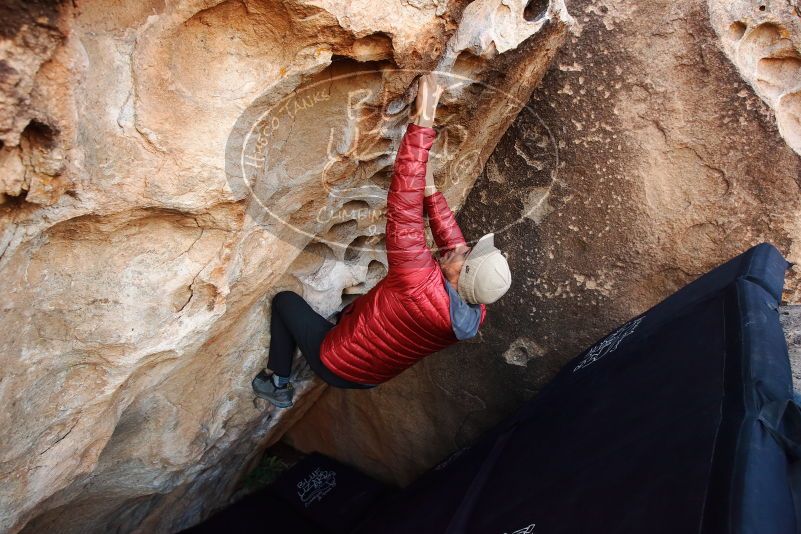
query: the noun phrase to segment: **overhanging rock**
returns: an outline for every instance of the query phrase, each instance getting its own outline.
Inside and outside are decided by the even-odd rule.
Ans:
[[[536,2],[489,0],[450,3],[411,1],[372,2],[199,0],[124,2],[89,0],[85,2],[13,4],[0,32],[0,282],[3,368],[1,424],[10,429],[0,439],[4,486],[0,495],[0,531],[56,529],[62,532],[175,530],[199,520],[227,498],[252,459],[302,413],[319,391],[319,383],[301,380],[296,410],[276,413],[253,399],[249,380],[265,363],[267,312],[264,305],[278,289],[300,289],[326,315],[369,288],[384,274],[386,259],[382,248],[384,193],[413,94],[408,91],[418,73],[439,67],[451,87],[443,98],[434,163],[439,185],[455,208],[461,203],[497,142],[540,81],[571,21],[562,1]]]

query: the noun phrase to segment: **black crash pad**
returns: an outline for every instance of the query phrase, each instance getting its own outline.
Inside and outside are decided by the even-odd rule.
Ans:
[[[242,532],[290,532],[294,534],[343,534],[351,531],[378,499],[382,498],[388,490],[385,486],[350,467],[319,454],[311,454],[282,474],[275,482],[263,489],[251,494],[214,515],[205,522],[184,532],[195,534]]]
[[[540,394],[470,447],[456,453],[397,495],[374,509],[357,533],[477,533],[556,534],[561,533],[648,534],[789,534],[801,532],[801,518],[795,516],[799,507],[801,413],[792,400],[791,372],[777,312],[787,263],[774,247],[762,243],[693,282],[643,314],[615,329],[570,362]]]

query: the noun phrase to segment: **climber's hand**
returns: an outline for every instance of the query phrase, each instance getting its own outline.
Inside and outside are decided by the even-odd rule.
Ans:
[[[439,99],[443,91],[443,87],[438,82],[435,74],[430,73],[420,77],[418,81],[418,89],[415,102],[414,119],[414,123],[421,126],[432,127],[434,122],[434,118]]]

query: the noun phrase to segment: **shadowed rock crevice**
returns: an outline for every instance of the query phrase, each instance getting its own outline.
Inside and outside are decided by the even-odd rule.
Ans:
[[[793,386],[795,391],[801,392],[801,305],[797,304],[793,304],[780,307],[780,319],[788,347],[789,356],[793,378]]]
[[[535,22],[543,19],[546,17],[549,4],[549,0],[528,0],[524,9],[524,19],[529,22]]]

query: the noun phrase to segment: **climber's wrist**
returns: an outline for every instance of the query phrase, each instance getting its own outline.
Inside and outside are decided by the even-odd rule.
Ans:
[[[414,124],[424,127],[433,127],[435,115],[435,111],[427,112],[425,111],[421,113],[414,117]]]
[[[432,72],[421,76],[417,81],[417,94],[415,98],[414,113],[414,117],[413,122],[417,125],[423,127],[433,127],[438,102],[443,91],[443,87],[439,84],[436,76]]]

